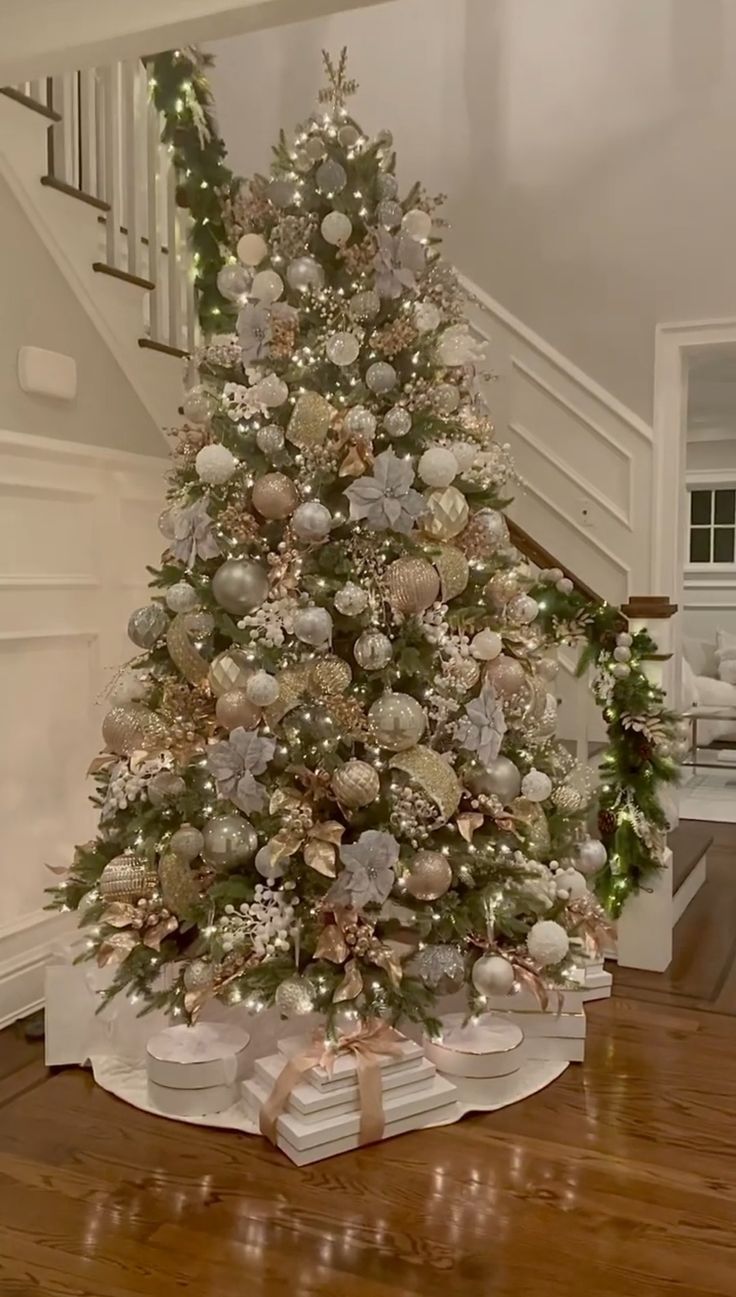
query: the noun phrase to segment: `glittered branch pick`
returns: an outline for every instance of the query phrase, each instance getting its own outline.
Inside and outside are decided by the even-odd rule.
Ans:
[[[326,50],[322,49],[322,58],[328,82],[328,85],[319,91],[318,98],[320,103],[329,104],[333,115],[338,113],[345,107],[345,100],[355,94],[358,88],[357,80],[346,77],[347,59],[347,45],[341,49],[337,67]]]

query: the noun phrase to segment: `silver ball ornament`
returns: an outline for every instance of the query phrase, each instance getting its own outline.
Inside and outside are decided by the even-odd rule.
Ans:
[[[359,323],[366,323],[373,319],[379,314],[381,307],[381,300],[378,294],[373,290],[363,290],[352,297],[348,304],[348,312],[352,319]]]
[[[332,211],[323,218],[320,228],[322,235],[326,242],[334,246],[340,246],[348,242],[352,231],[352,222],[346,214],[338,211]]]
[[[300,610],[294,617],[294,632],[298,639],[314,647],[318,647],[330,641],[332,633],[332,618],[326,609],[316,606],[310,606]]]
[[[299,505],[295,511],[292,520],[292,527],[295,534],[300,540],[313,543],[323,540],[329,533],[332,522],[332,517],[329,510],[322,504],[316,501],[308,501]]]
[[[383,423],[386,431],[389,436],[394,439],[398,439],[408,434],[412,426],[412,421],[411,414],[404,407],[396,406],[388,411],[384,417]]]
[[[588,837],[578,844],[575,863],[578,870],[583,874],[587,876],[593,875],[606,865],[608,858],[606,848],[600,840]]]
[[[346,432],[365,441],[371,440],[375,432],[377,421],[375,415],[364,406],[356,406],[347,411],[343,422],[343,426]]]
[[[518,626],[529,625],[538,616],[539,608],[536,600],[527,594],[521,593],[513,596],[509,601],[505,609],[507,620],[512,624]]]
[[[521,787],[521,776],[519,771],[510,759],[503,756],[498,756],[488,763],[483,770],[473,774],[472,779],[472,789],[477,793],[495,794],[503,801],[504,805],[508,805],[519,795]]]
[[[492,543],[499,546],[506,544],[508,540],[508,527],[504,515],[499,511],[488,508],[479,510],[475,516],[477,521],[482,523]]]
[[[200,425],[207,424],[216,409],[216,401],[212,394],[202,385],[195,385],[187,390],[183,398],[182,407],[184,416],[189,422]]]
[[[206,863],[216,869],[225,870],[236,868],[252,859],[257,849],[258,842],[256,833],[249,821],[237,813],[225,813],[215,816],[206,822],[202,830],[203,838],[202,856]]]
[[[283,431],[277,424],[270,424],[259,429],[256,434],[256,443],[259,449],[268,457],[272,457],[277,454],[283,449],[285,441],[285,436]]]
[[[259,564],[248,559],[230,558],[220,565],[214,574],[211,584],[212,595],[221,608],[233,615],[241,615],[256,608],[262,604],[268,592],[268,580],[265,570]]]
[[[133,612],[130,616],[127,629],[129,638],[138,647],[145,649],[152,648],[168,627],[169,620],[163,607],[158,603],[152,603]]]
[[[189,824],[184,824],[172,834],[169,844],[170,850],[182,860],[189,864],[200,855],[204,842],[203,834],[195,827]]]
[[[327,340],[325,348],[326,354],[329,360],[338,367],[345,367],[353,364],[359,355],[360,347],[358,338],[352,333],[348,331],[338,331],[330,336]]]
[[[353,653],[356,661],[364,670],[381,670],[391,661],[393,654],[393,647],[389,638],[384,634],[376,630],[367,630],[360,635],[353,646]]]
[[[319,292],[325,284],[325,273],[323,267],[311,256],[305,255],[293,259],[287,266],[286,276],[289,286],[297,292]]]
[[[409,694],[387,692],[370,707],[369,716],[376,741],[380,746],[392,751],[404,751],[416,745],[421,738],[426,727],[426,715],[420,703]]]
[[[256,299],[267,304],[275,302],[283,295],[284,285],[280,275],[270,269],[258,272],[254,277],[250,289],[250,295]]]
[[[220,293],[226,300],[240,304],[247,296],[251,285],[252,275],[242,264],[228,263],[221,268],[217,276],[217,286]]]
[[[315,176],[316,186],[321,193],[329,197],[344,190],[347,180],[347,173],[340,163],[331,158],[327,158],[317,169]]]
[[[254,673],[249,679],[245,687],[246,696],[251,703],[260,708],[270,706],[278,699],[280,691],[278,680],[268,672],[261,670]]]
[[[396,228],[401,224],[403,214],[401,204],[392,199],[384,199],[379,202],[376,213],[380,224],[388,229]]]
[[[274,997],[274,1002],[281,1015],[287,1017],[303,1016],[312,1012],[314,1008],[314,1003],[312,991],[309,981],[298,976],[292,976],[279,984],[276,989]]]
[[[367,592],[353,582],[347,582],[334,596],[335,609],[343,615],[351,617],[360,615],[367,607],[369,600]]]
[[[481,955],[473,966],[471,976],[474,987],[482,996],[501,996],[509,994],[514,986],[515,973],[510,961],[501,956],[492,954]]]
[[[198,605],[199,597],[194,588],[185,581],[180,581],[169,587],[166,593],[165,600],[168,607],[171,611],[177,614],[191,611]]]

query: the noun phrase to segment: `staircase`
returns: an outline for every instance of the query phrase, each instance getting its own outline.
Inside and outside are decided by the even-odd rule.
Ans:
[[[0,93],[0,170],[159,429],[177,423],[183,364],[198,342],[192,261],[187,241],[188,215],[176,205],[177,176],[168,151],[161,143],[162,121],[150,99],[147,72],[141,60],[129,60],[101,68],[93,68],[4,88]]]

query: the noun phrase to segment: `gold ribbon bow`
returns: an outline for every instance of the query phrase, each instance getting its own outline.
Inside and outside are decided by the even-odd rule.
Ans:
[[[278,1117],[285,1111],[292,1091],[306,1073],[315,1066],[322,1066],[331,1077],[336,1059],[341,1055],[351,1054],[355,1057],[360,1108],[359,1141],[360,1146],[382,1140],[385,1124],[382,1096],[382,1080],[379,1059],[386,1056],[399,1057],[402,1051],[403,1037],[385,1022],[374,1018],[361,1026],[356,1032],[340,1036],[336,1042],[328,1041],[324,1032],[318,1030],[310,1047],[287,1061],[260,1112],[259,1124],[262,1135],[276,1146]]]
[[[611,922],[603,909],[590,893],[580,898],[571,902],[568,911],[575,925],[574,930],[592,943],[597,953],[601,952],[611,941],[615,936],[616,929],[615,924]]]
[[[362,951],[358,952],[348,940],[348,930],[353,927],[360,933],[360,917],[357,911],[340,907],[335,909],[333,921],[327,924],[320,935],[314,953],[314,959],[324,959],[336,964],[346,964],[343,980],[334,992],[333,998],[336,1003],[356,998],[363,989],[363,976],[354,956],[358,954],[368,962],[385,971],[394,987],[398,987],[402,981],[403,972],[398,954],[392,947],[374,936],[371,925],[363,923],[363,932],[369,931],[371,939]]]
[[[319,821],[307,830],[283,828],[277,832],[268,844],[270,864],[274,865],[291,856],[301,849],[306,865],[325,877],[335,878],[337,853],[346,827],[335,820]],[[303,804],[303,799],[298,796],[279,792],[272,798],[270,809],[272,813],[276,810],[287,810]]]

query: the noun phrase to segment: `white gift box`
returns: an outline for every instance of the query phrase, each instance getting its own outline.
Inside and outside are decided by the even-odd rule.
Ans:
[[[515,1073],[525,1059],[524,1032],[508,1015],[494,1016],[485,1014],[466,1023],[464,1013],[447,1014],[441,1018],[442,1032],[440,1039],[425,1038],[424,1047],[426,1057],[444,1074],[474,1078],[495,1078]]]
[[[155,1086],[181,1090],[197,1090],[215,1087],[232,1087],[244,1073],[249,1035],[239,1027],[222,1022],[199,1022],[193,1026],[177,1025],[166,1028],[149,1039],[146,1048],[146,1061],[148,1078]]]
[[[357,1068],[356,1056],[347,1050],[335,1056],[331,1071],[320,1065],[313,1066],[304,1076],[304,1080],[320,1089],[332,1090],[355,1083]],[[371,1055],[381,1070],[382,1076],[401,1073],[424,1057],[421,1045],[404,1037],[397,1045],[400,1053]],[[309,1035],[278,1040],[278,1048],[280,1053],[289,1057],[304,1052],[312,1047],[313,1041]]]
[[[297,1114],[305,1120],[318,1120],[359,1110],[359,1088],[355,1078],[341,1082],[338,1087],[320,1087],[308,1082],[297,1083],[290,1095],[286,1110]],[[420,1056],[418,1060],[400,1070],[381,1074],[383,1096],[405,1086],[417,1091],[430,1085],[436,1073],[433,1065],[425,1058]],[[286,1061],[282,1054],[256,1060],[254,1078],[268,1094],[278,1079]]]
[[[226,1111],[238,1100],[238,1086],[236,1082],[192,1089],[183,1089],[160,1085],[148,1078],[147,1091],[150,1105],[157,1111],[165,1115],[179,1118],[202,1117]]]
[[[585,991],[578,987],[558,991],[554,988],[550,988],[547,1008],[542,1011],[539,1000],[530,990],[523,988],[509,995],[488,995],[484,997],[484,1008],[486,1012],[505,1012],[512,1011],[516,1013],[536,1013],[545,1012],[555,1016],[558,1012],[573,1013],[582,1011],[585,1000]]]
[[[359,1147],[360,1114],[357,1105],[352,1112],[336,1114],[329,1108],[321,1120],[307,1119],[294,1112],[284,1112],[277,1118],[277,1145],[292,1161],[301,1166]],[[383,1105],[385,1120],[383,1139],[428,1125],[434,1125],[457,1120],[460,1114],[456,1087],[446,1078],[435,1075],[429,1085],[423,1084],[419,1087],[404,1085],[384,1095]],[[261,1108],[269,1097],[270,1088],[253,1079],[242,1082],[241,1091],[246,1109],[253,1120],[258,1121]]]
[[[582,1009],[576,1012],[555,1014],[545,1011],[515,1013],[510,1010],[496,1012],[497,1017],[503,1016],[523,1031],[525,1040],[525,1059],[576,1062],[582,1062],[584,1058],[586,1031],[586,1015]]]

